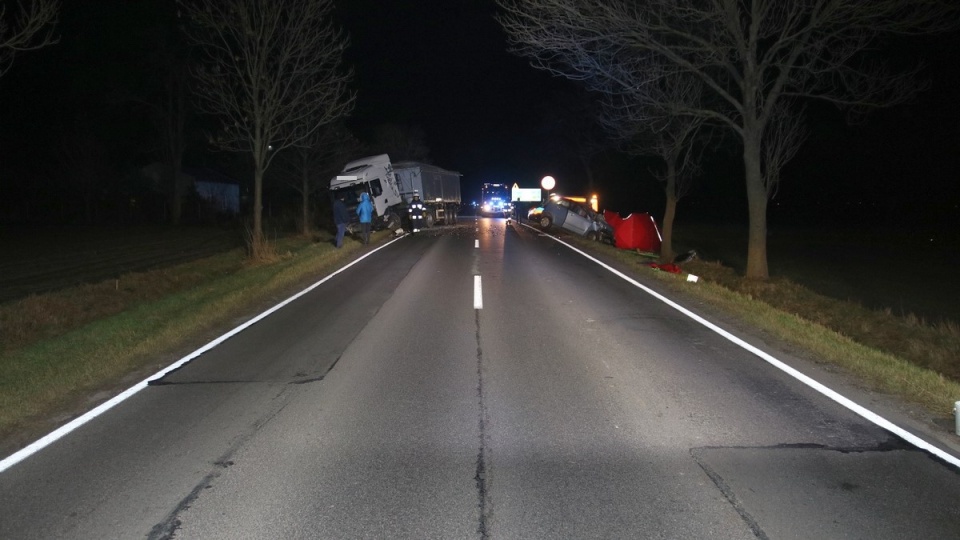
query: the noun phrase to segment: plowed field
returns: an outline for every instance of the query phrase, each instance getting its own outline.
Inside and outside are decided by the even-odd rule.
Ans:
[[[196,259],[242,246],[242,236],[235,230],[221,228],[181,227],[137,227],[132,228],[12,229],[0,229],[0,302],[5,302],[26,296],[84,283],[92,283],[115,278],[125,273],[154,269]]]

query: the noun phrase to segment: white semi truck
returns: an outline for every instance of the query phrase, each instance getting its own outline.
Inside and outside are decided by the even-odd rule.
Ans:
[[[343,196],[350,215],[356,220],[355,209],[363,192],[369,193],[375,212],[373,224],[375,228],[398,229],[407,217],[407,206],[416,192],[424,205],[423,224],[428,228],[437,223],[451,224],[456,221],[461,202],[460,173],[446,170],[433,165],[409,161],[392,164],[387,153],[351,161],[346,164],[341,172],[330,181],[330,193],[335,198]],[[353,232],[358,224],[352,222],[349,227]]]

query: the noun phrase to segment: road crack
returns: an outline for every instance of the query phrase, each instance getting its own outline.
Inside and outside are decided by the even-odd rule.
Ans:
[[[281,391],[274,399],[279,401],[275,408],[252,423],[248,431],[237,439],[216,459],[212,463],[212,468],[192,489],[184,498],[179,501],[163,520],[153,526],[147,536],[147,540],[174,540],[180,531],[183,524],[180,516],[186,512],[197,502],[204,491],[213,488],[216,480],[220,478],[224,472],[235,465],[234,457],[240,449],[264,427],[284,410],[287,404],[285,400],[280,399],[285,395],[285,391]]]
[[[487,526],[489,503],[488,491],[489,487],[487,464],[486,434],[487,414],[484,397],[483,376],[483,355],[481,343],[480,318],[480,310],[475,310],[477,353],[477,396],[479,409],[478,414],[478,430],[479,446],[476,464],[476,473],[474,477],[478,494],[479,518],[477,531],[481,538],[489,538],[489,532]]]

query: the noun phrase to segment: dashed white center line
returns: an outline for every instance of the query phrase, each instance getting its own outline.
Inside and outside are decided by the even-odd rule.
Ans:
[[[475,242],[475,248],[479,248],[479,239],[476,239]]]
[[[474,275],[474,309],[482,309],[483,305],[482,298],[481,275]]]

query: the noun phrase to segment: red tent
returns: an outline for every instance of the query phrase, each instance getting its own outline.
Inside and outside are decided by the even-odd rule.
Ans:
[[[659,253],[662,239],[658,228],[654,219],[648,213],[638,214],[631,214],[625,219],[620,217],[617,213],[605,210],[604,218],[614,229],[615,243],[616,247],[624,249],[639,249],[643,251]]]

